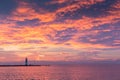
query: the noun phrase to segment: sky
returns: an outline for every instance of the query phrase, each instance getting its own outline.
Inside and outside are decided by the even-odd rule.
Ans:
[[[45,61],[51,61],[55,62],[60,61],[74,61],[78,62],[85,61],[116,61],[120,60],[120,0],[0,0],[0,62],[18,61],[22,61],[26,56],[30,59],[28,60]]]

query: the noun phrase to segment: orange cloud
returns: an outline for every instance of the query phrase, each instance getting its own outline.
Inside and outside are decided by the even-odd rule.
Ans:
[[[96,0],[98,1],[92,0],[83,0],[79,1],[81,0],[76,0],[75,2],[77,2],[72,4],[72,1],[70,1],[68,3],[70,2],[70,4],[69,4],[68,5],[64,7],[59,9],[58,11],[57,9],[57,13],[64,12],[64,13],[68,12],[72,12],[77,10],[78,9],[82,8],[83,7],[89,7],[91,5],[101,2],[105,1],[103,0]],[[73,1],[73,2],[74,2],[74,1]]]
[[[111,6],[112,8],[107,11],[109,14],[103,17],[104,16],[96,17],[92,18],[92,17],[83,16],[79,19],[66,19],[62,21],[55,21],[60,19],[59,18],[58,14],[60,14],[60,18],[65,13],[70,12],[75,13],[73,12],[79,9],[82,9],[82,7],[89,8],[91,5],[105,1],[103,0],[79,0],[74,0],[78,3],[71,3],[72,1],[65,6],[56,10],[52,12],[39,8],[37,12],[29,3],[22,2],[20,1],[18,6],[15,11],[13,11],[11,15],[8,16],[6,20],[0,20],[1,24],[0,25],[0,48],[2,48],[4,52],[5,51],[16,51],[17,57],[23,57],[28,56],[33,59],[33,55],[35,59],[40,60],[57,60],[55,61],[64,60],[69,60],[74,59],[72,60],[82,59],[82,57],[80,56],[76,58],[76,54],[75,56],[72,52],[70,55],[68,55],[69,53],[70,50],[75,49],[73,51],[77,53],[84,49],[87,50],[96,48],[99,49],[116,48],[114,47],[99,43],[97,44],[90,43],[86,43],[81,41],[77,41],[77,39],[85,36],[92,35],[94,36],[99,34],[101,32],[108,32],[114,29],[111,29],[113,28],[102,30],[93,30],[92,29],[96,27],[100,27],[101,25],[108,24],[114,24],[118,22],[119,22],[120,15],[119,7],[119,3],[117,3]],[[34,26],[28,25],[24,25],[22,26],[17,23],[20,22],[24,22],[28,20],[35,20],[33,19],[38,19],[38,25],[32,25]],[[57,4],[55,3],[61,4],[68,1],[69,0],[57,0],[59,1],[51,2],[51,4]],[[66,50],[67,51],[63,51],[64,52],[68,53],[67,55],[58,55],[60,49],[62,53],[62,51],[64,49],[66,49]],[[98,40],[93,38],[89,38],[87,39],[91,42],[94,42]],[[112,36],[111,35],[109,36],[108,36],[101,38],[101,40],[108,39]],[[105,58],[96,57],[92,57],[92,59],[103,59]],[[119,44],[119,40],[115,40],[114,42],[115,44]],[[44,52],[43,54],[32,52],[35,51]],[[75,29],[76,32],[73,31],[73,33],[68,30],[70,29]],[[4,57],[0,57],[1,60],[4,60]],[[61,38],[68,39],[62,42],[63,39]],[[43,48],[40,47],[48,47],[44,50]],[[115,10],[111,10],[114,8],[115,8]],[[92,30],[91,32],[88,30]],[[69,50],[69,51],[67,49],[66,48],[70,49]],[[60,13],[64,12],[63,13],[63,14]],[[38,11],[41,10],[40,12]]]
[[[13,13],[12,19],[11,17],[10,19],[18,21],[23,21],[27,19],[27,20],[38,19],[42,22],[49,22],[54,21],[56,17],[55,16],[53,13],[47,13],[43,10],[42,9],[38,9],[42,12],[42,11],[45,12],[44,14],[43,12],[43,14],[35,11],[30,5],[30,4],[23,2],[20,1],[18,6],[14,12]]]

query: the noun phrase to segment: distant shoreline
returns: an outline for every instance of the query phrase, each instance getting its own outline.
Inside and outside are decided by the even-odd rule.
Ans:
[[[49,65],[0,65],[0,67],[19,67],[24,66],[22,67],[34,66],[51,66]]]

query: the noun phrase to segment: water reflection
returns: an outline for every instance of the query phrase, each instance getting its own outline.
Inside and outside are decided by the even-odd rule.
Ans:
[[[96,65],[98,66],[92,65],[82,65],[78,66],[48,66],[34,67],[30,66],[32,67],[0,67],[0,80],[120,80],[120,65]]]

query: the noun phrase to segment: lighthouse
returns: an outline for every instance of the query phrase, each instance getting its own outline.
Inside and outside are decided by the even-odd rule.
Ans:
[[[28,66],[28,60],[29,59],[25,58],[25,66]]]

